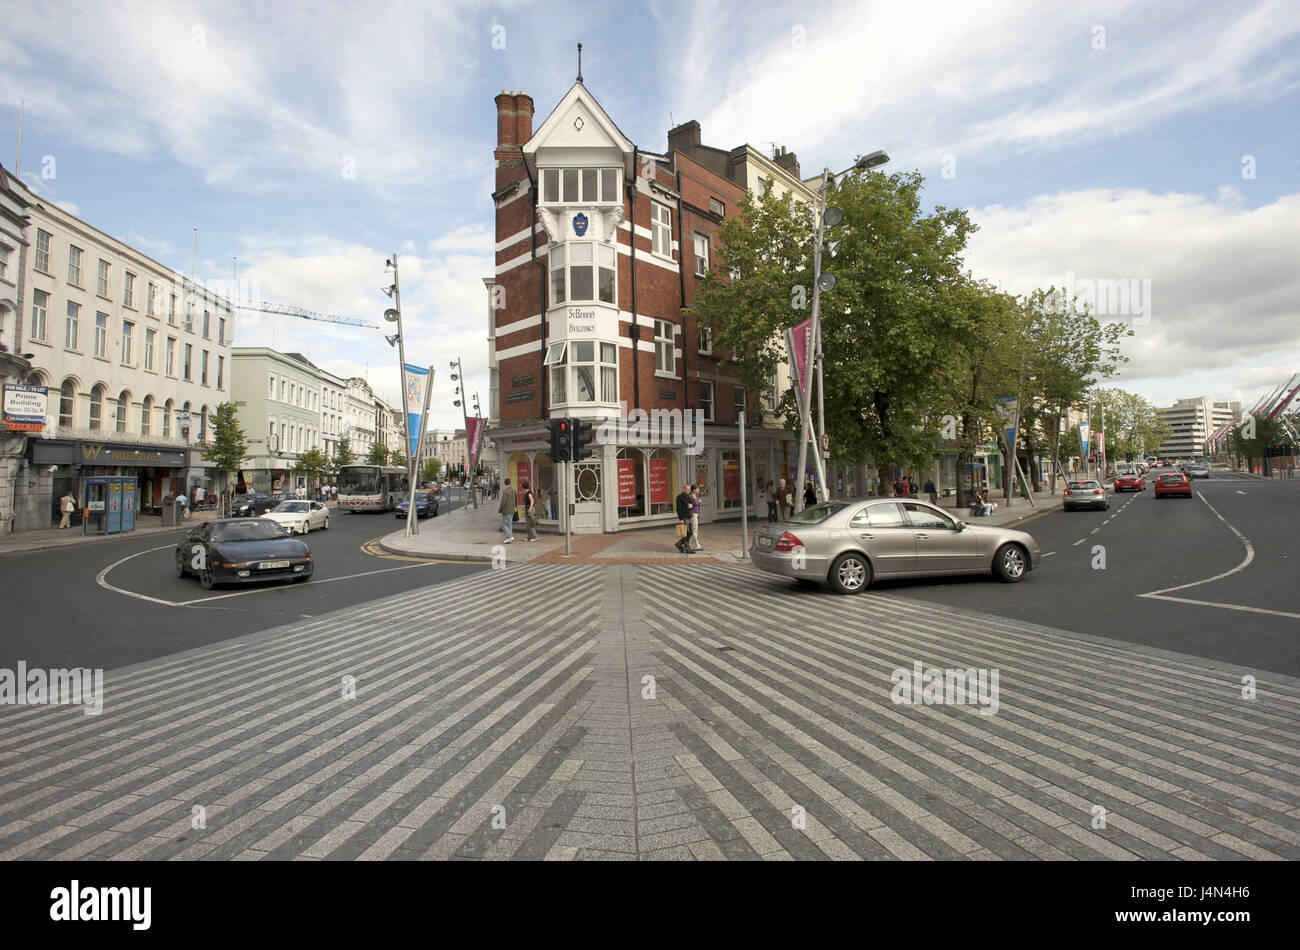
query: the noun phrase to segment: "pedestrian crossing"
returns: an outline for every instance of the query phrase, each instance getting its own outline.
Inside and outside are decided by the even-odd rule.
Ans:
[[[106,673],[104,712],[92,717],[68,707],[0,707],[0,858],[291,859],[311,860],[715,858],[742,859],[1275,859],[1300,857],[1300,682],[1259,674],[1255,699],[1242,698],[1244,671],[1205,660],[869,593],[847,599],[766,576],[745,565],[533,565],[509,566]],[[895,671],[997,670],[1001,692],[993,715],[974,706],[895,702]]]

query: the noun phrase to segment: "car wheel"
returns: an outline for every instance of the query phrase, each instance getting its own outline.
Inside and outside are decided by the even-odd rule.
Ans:
[[[1028,569],[1028,557],[1024,549],[1013,543],[1008,543],[999,548],[994,558],[993,565],[994,572],[999,579],[1005,582],[1014,583],[1021,581],[1024,577]]]
[[[323,526],[323,530],[328,530],[329,526],[329,520],[328,515],[324,521]]]
[[[210,590],[215,586],[211,571],[207,569],[200,570],[198,577],[200,585],[204,590]]]
[[[866,556],[856,552],[847,552],[834,559],[828,574],[828,579],[833,589],[840,594],[856,594],[867,588],[872,580],[871,566]]]
[[[178,552],[176,559],[176,573],[177,577],[182,578],[186,577],[188,572],[185,566],[183,557]]]

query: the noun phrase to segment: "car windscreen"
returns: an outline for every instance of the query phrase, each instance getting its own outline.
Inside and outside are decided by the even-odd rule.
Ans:
[[[309,509],[307,502],[297,501],[286,501],[278,505],[274,510],[277,513],[306,513]]]
[[[1076,482],[1071,482],[1066,486],[1070,490],[1077,490],[1094,489],[1100,487],[1099,483],[1092,481],[1078,481]]]
[[[215,542],[233,542],[270,540],[287,537],[286,532],[275,522],[259,519],[247,521],[239,521],[216,525],[212,530],[211,539]]]
[[[788,519],[790,523],[801,524],[817,524],[848,507],[845,503],[832,502],[810,506],[801,512],[794,514]]]

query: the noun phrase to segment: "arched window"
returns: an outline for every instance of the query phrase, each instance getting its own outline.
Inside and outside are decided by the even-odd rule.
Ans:
[[[199,441],[206,442],[208,437],[208,407],[205,405],[201,407],[198,426],[199,434]]]
[[[68,378],[63,381],[60,394],[59,423],[60,427],[72,428],[75,423],[75,415],[76,383],[74,379]]]
[[[106,387],[102,384],[98,384],[92,388],[89,412],[89,429],[96,431],[101,430],[103,425],[103,409],[106,396]]]
[[[127,415],[131,398],[131,393],[127,390],[122,390],[118,396],[116,412],[116,431],[119,433],[127,433]]]
[[[142,435],[149,435],[151,431],[151,418],[154,406],[154,398],[150,395],[146,395],[141,405],[140,426],[140,431]]]
[[[171,398],[164,403],[162,418],[162,436],[165,438],[170,438],[172,434],[172,418],[174,411],[174,402]]]
[[[183,405],[178,420],[178,425],[181,437],[188,443],[190,434],[193,427],[193,421],[191,411],[191,403],[187,400]]]

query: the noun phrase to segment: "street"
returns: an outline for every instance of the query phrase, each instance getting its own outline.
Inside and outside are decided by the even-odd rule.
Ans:
[[[882,584],[854,598],[799,586],[746,565],[428,564],[371,557],[360,547],[397,523],[389,516],[333,516],[329,531],[311,535],[318,573],[308,585],[208,593],[171,575],[170,544],[122,542],[4,560],[22,609],[57,619],[6,637],[1,664],[106,666],[102,714],[64,707],[4,707],[0,720],[0,858],[411,859],[426,858],[603,859],[1297,859],[1300,854],[1300,692],[1294,643],[1300,624],[1288,571],[1299,486],[1217,476],[1195,484],[1204,501],[1121,495],[1107,513],[1047,513],[1027,523],[1050,556],[1020,585],[982,579]],[[1235,575],[1168,594],[1204,605],[1139,596],[1232,571],[1247,551],[1228,524],[1248,538],[1255,557]],[[954,698],[943,671],[981,676]],[[1094,545],[1105,546],[1106,570],[1093,570]],[[71,581],[85,596],[55,594]],[[920,689],[937,669],[937,693]]]
[[[397,559],[362,547],[403,526],[392,514],[351,514],[332,509],[329,529],[306,535],[315,561],[315,573],[309,584],[263,584],[203,591],[193,577],[175,577],[173,550],[183,531],[0,557],[6,581],[10,617],[40,618],[40,622],[6,623],[0,668],[11,668],[19,658],[40,667],[117,668],[313,616],[481,570],[477,565],[424,563]],[[442,509],[439,518],[447,517],[459,502],[454,499],[451,507]]]
[[[1111,495],[1109,511],[1062,512],[1060,502],[1021,526],[1036,538],[1044,553],[1042,566],[1021,585],[988,584],[983,578],[890,582],[872,588],[930,603],[963,608],[1237,664],[1247,668],[1300,676],[1300,599],[1295,583],[1300,559],[1300,482],[1251,479],[1216,470],[1207,478],[1193,481],[1193,499],[1154,497],[1150,478],[1145,492]],[[1192,584],[1164,595],[1177,601],[1140,596]]]

